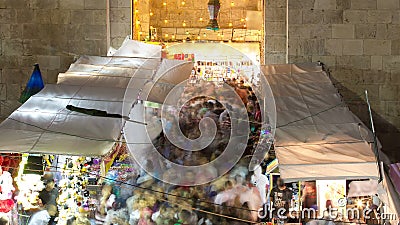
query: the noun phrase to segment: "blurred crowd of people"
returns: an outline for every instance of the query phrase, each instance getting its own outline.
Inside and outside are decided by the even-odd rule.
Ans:
[[[132,190],[132,196],[118,200],[127,208],[114,209],[110,208],[106,215],[105,224],[116,223],[120,224],[141,225],[208,224],[247,224],[252,221],[258,221],[258,211],[263,205],[260,193],[256,186],[257,179],[254,178],[254,174],[247,169],[255,146],[259,139],[261,127],[261,113],[258,101],[252,88],[243,82],[233,79],[223,83],[205,82],[201,81],[185,86],[175,105],[168,106],[167,114],[163,115],[164,131],[154,142],[156,149],[167,160],[163,162],[155,161],[148,157],[146,169],[161,180],[175,180],[182,185],[169,184],[158,180],[151,177],[143,171],[132,177],[129,182],[133,185],[122,185],[121,189]],[[243,146],[245,150],[238,164],[234,161],[228,162],[231,166],[219,168],[210,164],[206,172],[193,170],[183,174],[173,169],[169,162],[185,166],[194,166],[203,165],[213,161],[223,154],[231,138],[239,135],[249,135],[249,141]],[[204,131],[216,128],[215,135],[210,145],[200,151],[190,151],[184,150],[175,145],[167,136],[177,137],[187,149],[197,148],[194,143],[186,143],[182,135],[191,140],[201,137],[201,119],[212,119],[204,124]],[[239,124],[243,123],[249,128],[244,131],[231,129],[235,123]],[[146,116],[160,118],[161,113],[159,109],[154,109],[153,114]],[[201,185],[191,186],[202,181],[214,180]],[[242,119],[233,119],[235,115],[247,115]],[[226,174],[223,169],[234,167]],[[174,121],[176,114],[179,119],[176,124]],[[112,215],[119,215],[112,219]],[[237,156],[228,156],[232,158]]]

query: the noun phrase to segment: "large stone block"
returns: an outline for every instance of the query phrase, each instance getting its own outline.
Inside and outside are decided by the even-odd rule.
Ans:
[[[326,10],[324,14],[324,23],[327,24],[339,24],[343,23],[343,10]]]
[[[83,24],[81,25],[89,24],[93,24],[94,20],[94,17],[93,10],[72,10],[71,13],[71,23],[74,24]]]
[[[376,38],[377,32],[377,25],[375,24],[356,24],[355,27],[355,38],[360,39],[372,39]]]
[[[6,84],[0,84],[0,101],[2,101],[6,100],[6,90],[7,92],[6,88]]]
[[[31,9],[19,9],[15,11],[17,12],[16,13],[17,23],[32,23],[33,20],[35,15],[34,14],[35,11]]]
[[[398,10],[396,11],[392,11],[392,23],[395,24],[400,24],[400,11]]]
[[[396,25],[390,24],[386,27],[388,28],[387,31],[387,38],[390,40],[395,40],[399,39],[400,35],[400,25]]]
[[[392,55],[400,55],[400,36],[398,40],[393,40],[391,44],[391,51]]]
[[[24,56],[43,55],[47,55],[51,54],[51,48],[49,48],[48,43],[46,41],[38,39],[32,40],[26,39],[24,40],[23,41],[23,54]]]
[[[286,23],[284,22],[266,22],[265,25],[265,29],[266,29],[265,33],[268,35],[274,34],[277,35],[285,35],[286,33]]]
[[[399,86],[400,85],[396,85],[386,84],[385,85],[381,85],[379,91],[380,95],[380,99],[384,101],[396,101],[400,99]]]
[[[377,7],[377,0],[351,0],[351,9],[376,9]]]
[[[7,117],[19,107],[22,105],[17,101],[15,100],[8,100],[6,101],[2,101],[2,104],[0,104],[0,111],[3,118],[5,118]]]
[[[386,71],[394,70],[395,71],[400,71],[400,56],[398,55],[396,56],[383,56],[383,69]]]
[[[363,40],[343,40],[343,55],[362,55],[363,53]]]
[[[327,24],[328,25],[322,25],[322,26],[319,24],[312,24],[306,29],[309,29],[310,34],[310,38],[316,39],[317,38],[321,39],[324,38],[332,38],[332,26]]]
[[[369,23],[383,23],[381,24],[391,23],[392,19],[392,13],[387,11],[388,10],[370,10],[369,12],[368,10],[367,21]]]
[[[340,66],[347,68],[350,67],[353,69],[358,69],[363,70],[370,69],[371,65],[371,57],[369,56],[337,56],[336,61],[337,61],[337,65]]]
[[[325,40],[323,39],[309,39],[311,40],[306,40],[304,43],[304,53],[307,55],[324,55],[325,53]]]
[[[323,23],[323,20],[324,14],[322,10],[303,10],[303,23],[306,24],[316,24]]]
[[[0,27],[0,39],[10,38],[11,32],[11,25],[9,24],[1,24]]]
[[[367,21],[367,11],[365,10],[345,10],[343,15],[344,23],[350,23],[355,24],[366,23]]]
[[[351,7],[351,1],[349,0],[336,0],[336,4],[337,4],[336,8],[339,10],[343,10],[350,9]]]
[[[82,55],[105,55],[107,51],[106,48],[106,42],[103,40],[69,40],[68,43],[69,50],[71,54]]]
[[[83,9],[85,8],[84,4],[84,0],[60,0],[60,8],[63,9]]]
[[[2,54],[5,55],[20,55],[23,51],[23,47],[22,40],[14,39],[10,39],[12,40],[3,40],[2,43]]]
[[[289,9],[306,9],[306,10],[314,8],[315,0],[288,0]],[[271,1],[275,1],[273,0],[268,0]]]
[[[7,8],[18,9],[28,8],[29,4],[30,6],[30,1],[22,0],[6,0],[6,4]]]
[[[382,70],[383,68],[383,57],[381,56],[371,56],[371,70]]]
[[[16,15],[16,10],[14,9],[0,9],[0,24],[13,23],[17,22]]]
[[[289,24],[289,38],[292,37],[310,38],[314,37],[312,36],[313,32],[312,31],[314,30],[312,25],[310,24]],[[320,25],[319,27],[321,27]]]
[[[106,23],[106,10],[92,10],[93,12],[94,17],[93,20],[93,24],[96,25],[105,25]]]
[[[274,53],[270,54],[266,54],[265,57],[265,63],[268,64],[282,64],[286,63],[286,53]]]
[[[329,67],[327,68],[334,67],[336,64],[336,57],[334,56],[321,56],[315,55],[317,56],[312,56],[312,62],[317,62],[319,61],[323,63],[327,66]]]
[[[60,69],[60,56],[38,56],[38,63],[40,64],[41,68],[41,69],[48,70],[53,70]]]
[[[4,9],[7,8],[6,0],[0,0],[0,9]]]
[[[289,63],[298,63],[311,62],[312,60],[312,56],[293,56],[289,55]],[[283,63],[285,63],[284,61]]]
[[[384,39],[384,40],[388,39],[388,26],[390,25],[386,24],[377,24],[377,31],[376,38],[379,39]]]
[[[131,6],[131,0],[117,0],[118,6],[120,8],[130,8]],[[143,0],[141,3],[143,4]]]
[[[36,63],[38,63],[37,56],[21,56],[20,60],[20,64],[26,66],[32,66]]]
[[[39,10],[35,10],[35,12],[34,23],[39,24],[50,24],[51,22],[51,11],[53,10],[49,10],[37,9]]]
[[[43,36],[42,32],[45,32],[41,30],[41,26],[38,24],[23,24],[23,33],[22,38],[25,39],[41,39]]]
[[[3,55],[0,58],[0,68],[4,70],[2,72],[4,76],[4,72],[5,73],[4,69],[11,69],[18,68],[19,64],[19,56],[15,56]],[[3,83],[2,80],[0,83]]]
[[[111,36],[115,38],[118,37],[124,38],[131,33],[130,29],[130,25],[125,23],[111,23]]]
[[[57,9],[59,6],[59,2],[63,1],[64,0],[59,1],[55,0],[29,0],[31,1],[30,6],[31,8],[36,9]]]
[[[391,71],[390,79],[390,83],[393,84],[400,84],[400,71]]]
[[[314,7],[316,9],[332,10],[336,9],[336,0],[315,0]]]
[[[332,27],[332,37],[335,38],[350,39],[355,37],[355,29],[353,24],[333,24]]]
[[[399,0],[377,0],[377,8],[380,9],[387,9],[394,10],[399,9]]]
[[[51,10],[50,15],[50,20],[52,24],[70,24],[71,22],[71,14],[70,10]]]
[[[336,60],[338,65],[339,64],[341,65],[332,69],[332,73],[331,73],[335,81],[339,82],[343,84],[347,85],[351,84],[353,87],[353,84],[359,84],[362,79],[362,70],[350,67],[350,68],[347,66],[341,67],[342,62],[351,62],[352,57],[344,57],[341,61],[337,56]],[[339,91],[343,88],[339,87],[338,87]]]
[[[48,84],[53,84],[57,82],[59,72],[57,71],[59,70],[43,70],[42,73],[43,78],[45,83]]]
[[[343,54],[343,40],[341,39],[327,39],[325,42],[325,46],[326,54],[329,55],[339,56]]]
[[[118,0],[110,0],[110,7],[113,8],[118,8]]]
[[[119,48],[125,39],[126,38],[118,37],[114,37],[116,38],[112,38],[111,41],[111,46],[115,48]]]
[[[129,8],[120,8],[118,9],[112,9],[110,13],[110,18],[111,22],[128,23],[130,23],[131,16],[130,14],[131,12]]]
[[[288,20],[289,18],[289,24],[302,24],[302,10],[300,9],[289,9],[289,15]]]
[[[377,39],[391,40],[395,40],[399,39],[400,35],[400,25],[396,24],[377,24]]]
[[[281,52],[286,50],[286,38],[284,37],[271,37],[267,39],[266,44],[266,51],[271,52]]]
[[[84,26],[85,34],[84,33],[85,40],[105,40],[106,36],[106,26],[102,25],[82,25]]]
[[[75,60],[74,61],[74,56],[70,56],[62,55],[60,58],[60,71],[62,72],[66,71]]]
[[[374,69],[371,68],[371,70],[367,70],[363,71],[363,83],[366,84],[383,84],[387,82],[390,78],[390,73],[389,73]]]
[[[10,38],[13,39],[20,39],[22,37],[23,33],[23,25],[21,24],[11,24],[10,27]]]
[[[265,11],[265,20],[271,22],[282,21],[286,21],[286,9],[284,8],[266,8]],[[293,12],[289,11],[289,16],[296,16],[296,14],[292,14]],[[196,18],[200,18],[202,16],[196,16]],[[296,13],[298,13],[299,12],[294,12]]]
[[[400,117],[400,102],[388,102],[386,112],[386,114],[392,117]]]
[[[84,0],[84,5],[85,9],[104,9],[105,11],[106,7],[106,0]]]
[[[17,69],[3,69],[2,72],[2,79],[1,83],[10,84],[26,84],[27,81],[30,74],[27,68],[33,68],[31,67],[25,67],[25,70]]]
[[[364,55],[391,55],[391,41],[387,40],[375,40],[367,39],[365,40],[364,41]]]
[[[303,39],[299,38],[296,38],[293,37],[289,38],[289,55],[292,56],[303,56],[304,54],[304,48]],[[268,37],[267,40],[268,42]]]
[[[274,8],[285,8],[287,3],[287,0],[266,0],[266,2],[265,3],[267,7]],[[315,1],[313,0],[302,0],[300,1],[308,2]],[[244,1],[239,1],[244,3],[246,2]],[[290,1],[293,1],[291,0],[289,0],[289,3],[290,5]]]
[[[24,87],[20,84],[8,84],[6,90],[7,101],[8,100],[18,100],[20,97]]]

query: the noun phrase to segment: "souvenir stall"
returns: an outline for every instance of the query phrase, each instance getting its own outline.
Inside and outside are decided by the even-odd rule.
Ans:
[[[255,46],[243,46],[237,43],[233,44],[222,44],[219,46],[212,43],[188,43],[178,44],[178,45],[169,43],[167,50],[167,57],[173,59],[189,61],[194,63],[194,66],[192,75],[199,80],[211,81],[216,82],[221,82],[234,79],[245,79],[248,83],[256,82],[259,75],[254,69],[254,63],[258,62],[259,53],[258,44],[250,44]],[[245,50],[246,55],[245,55],[239,51]]]
[[[347,210],[354,208],[363,209],[373,204],[359,201],[353,201],[350,197],[362,197],[359,193],[352,196],[348,195],[350,183],[357,181],[362,181],[376,183],[379,178],[379,170],[376,157],[373,150],[373,143],[372,134],[369,130],[347,107],[329,77],[319,64],[294,64],[290,65],[279,65],[261,66],[262,70],[270,84],[275,98],[278,118],[277,129],[275,137],[275,151],[279,166],[279,173],[286,183],[302,181],[301,199],[303,208],[313,209],[317,217],[332,220],[325,212],[335,208],[340,216],[332,219],[360,222],[362,215],[354,220],[350,219]],[[369,201],[378,194],[382,202],[391,197],[391,192],[380,183],[381,187],[364,194]],[[396,212],[395,204],[385,201],[392,214]],[[375,199],[374,205],[379,204]]]
[[[54,168],[51,179],[44,174],[42,178],[46,191],[50,192],[54,187],[49,181],[56,180],[59,190],[56,200],[58,215],[55,221],[59,224],[160,224],[193,224],[195,220],[203,224],[224,224],[233,220],[252,223],[259,220],[257,212],[268,200],[266,190],[271,185],[259,168],[252,173],[247,170],[251,160],[241,160],[218,180],[195,187],[189,187],[195,180],[220,173],[217,168],[210,167],[206,174],[190,173],[180,174],[178,170],[174,170],[174,165],[194,165],[193,158],[205,164],[221,155],[224,149],[223,143],[228,140],[221,129],[219,142],[207,153],[182,154],[181,150],[167,141],[159,125],[160,119],[144,120],[144,114],[134,114],[135,110],[145,112],[143,100],[162,104],[171,89],[189,77],[194,65],[189,61],[161,59],[161,48],[127,40],[111,57],[83,56],[74,63],[66,73],[60,74],[57,85],[48,85],[40,92],[32,97],[0,125],[0,148],[18,152],[32,152],[62,156],[61,160],[50,157],[44,160],[47,168]],[[277,162],[273,161],[269,168],[275,168],[278,161],[280,175],[287,182],[294,182],[292,190],[300,189],[299,181],[318,181],[315,185],[304,183],[304,189],[311,189],[308,194],[326,188],[328,193],[333,191],[343,195],[343,189],[330,185],[334,183],[341,184],[343,179],[377,179],[377,172],[374,155],[365,140],[368,136],[362,123],[342,105],[340,97],[328,78],[319,66],[311,65],[262,66],[273,90],[280,90],[275,93],[278,112],[278,131],[275,146]],[[217,100],[202,99],[192,103],[194,107],[187,111],[184,131],[191,137],[197,137],[191,126],[206,113],[220,115],[227,109],[217,106]],[[262,109],[249,98],[244,98],[248,115],[255,121]],[[148,153],[149,137],[159,153],[173,163],[163,163]],[[154,179],[144,171],[143,166],[156,177],[168,180],[179,179],[188,183],[176,185]],[[252,91],[235,83],[234,87],[246,97],[253,95]],[[297,197],[289,198],[291,208],[298,208],[301,194],[298,190]],[[218,87],[213,82],[203,83],[210,86],[208,95],[217,96]],[[128,157],[126,147],[141,157],[136,158],[141,168]],[[268,131],[255,126],[250,132],[255,138]],[[233,69],[239,73],[245,72],[251,84],[258,75],[244,69],[240,71]],[[230,129],[232,125],[230,118],[223,118],[220,128]],[[142,90],[151,90],[147,99],[142,99],[138,92]],[[254,153],[254,142],[246,146],[250,156]],[[333,105],[341,106],[322,113],[317,112]],[[337,196],[323,195],[326,203]],[[252,67],[243,60],[238,65]],[[132,74],[138,74],[134,82],[130,82]],[[187,88],[194,92],[200,90],[192,86]],[[121,130],[127,144],[123,144]],[[320,200],[319,208],[326,207]],[[204,61],[205,66],[215,64]],[[332,182],[319,182],[319,180],[332,180]],[[33,201],[26,204],[41,205]],[[153,87],[156,79],[162,80]],[[230,65],[229,61],[218,65]],[[36,196],[36,189],[31,191]]]
[[[19,154],[2,154],[0,157],[0,218],[1,218],[9,222],[10,225],[17,224],[17,216],[15,204],[14,195],[16,191],[15,182],[14,184],[13,179],[16,175],[18,171],[17,166],[21,159]]]

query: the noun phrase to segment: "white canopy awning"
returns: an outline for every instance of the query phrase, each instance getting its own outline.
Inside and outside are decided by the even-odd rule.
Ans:
[[[104,155],[110,150],[115,142],[119,140],[123,124],[122,118],[95,116],[68,110],[66,105],[87,109],[103,110],[109,114],[117,114],[121,115],[126,91],[131,84],[135,84],[134,93],[130,87],[131,100],[136,100],[140,89],[147,83],[152,83],[155,78],[166,73],[169,67],[174,68],[178,65],[183,65],[182,68],[192,68],[192,63],[180,61],[161,59],[161,47],[127,40],[113,57],[83,56],[70,66],[67,72],[59,74],[58,83],[54,85],[46,85],[42,91],[32,97],[0,124],[0,151],[10,152],[50,153],[57,154],[80,155]],[[162,78],[163,84],[170,88],[177,84],[185,76],[181,73],[179,78],[171,79],[167,72],[167,76]],[[148,99],[163,99],[159,93],[152,92]],[[168,87],[163,90],[168,92]]]
[[[375,156],[369,143],[371,134],[365,126],[348,108],[344,103],[340,95],[325,72],[316,64],[292,65],[277,65],[263,66],[262,70],[270,85],[275,98],[277,115],[277,127],[275,137],[275,148],[281,175],[287,181],[329,179],[352,179],[367,178],[378,179],[378,171]]]

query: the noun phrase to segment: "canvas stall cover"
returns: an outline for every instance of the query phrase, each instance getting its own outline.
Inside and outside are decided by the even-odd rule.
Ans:
[[[281,175],[287,182],[302,180],[335,179],[341,179],[378,178],[378,169],[374,153],[371,147],[371,133],[368,129],[349,109],[344,103],[340,95],[328,76],[318,64],[290,64],[286,65],[276,65],[262,66],[262,70],[270,85],[275,98],[277,117],[277,126],[275,138],[275,147]]]
[[[49,153],[75,155],[104,155],[110,150],[112,146],[121,136],[122,127],[125,122],[122,118],[95,116],[67,109],[67,105],[87,109],[93,109],[116,115],[129,116],[129,108],[123,113],[123,105],[131,105],[137,98],[139,92],[145,84],[152,83],[154,78],[162,75],[172,67],[176,69],[178,65],[183,65],[182,68],[192,68],[192,64],[188,62],[161,59],[161,47],[128,40],[126,40],[118,51],[111,57],[83,56],[71,65],[67,72],[59,74],[57,84],[49,84],[40,92],[32,97],[0,124],[0,151],[11,152]],[[182,79],[171,79],[171,75],[161,78],[164,85],[163,91],[168,93],[168,88],[171,88]],[[148,97],[157,101],[163,101],[163,93],[153,93]],[[127,87],[130,91],[129,102],[123,102]]]

